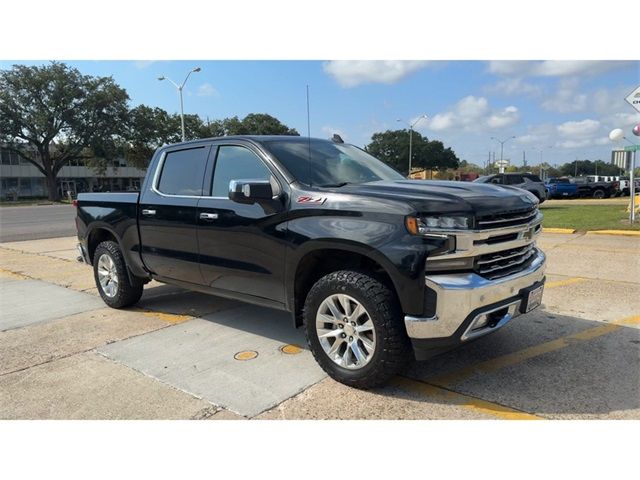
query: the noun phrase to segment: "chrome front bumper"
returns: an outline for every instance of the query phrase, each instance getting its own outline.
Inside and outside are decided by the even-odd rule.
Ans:
[[[474,273],[432,275],[426,276],[426,285],[437,293],[435,316],[431,317],[421,317],[405,316],[404,320],[408,336],[416,340],[441,339],[455,336],[455,340],[462,342],[490,333],[498,329],[520,314],[520,305],[524,299],[520,294],[521,290],[543,281],[546,257],[542,251],[537,249],[536,255],[533,261],[526,269],[509,276],[495,280],[488,280]],[[493,313],[495,318],[486,327],[474,329],[481,319]],[[458,333],[461,327],[465,329]]]

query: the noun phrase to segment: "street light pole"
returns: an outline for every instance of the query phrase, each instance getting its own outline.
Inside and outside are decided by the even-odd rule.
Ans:
[[[175,82],[166,76],[162,76],[158,77],[159,81],[167,80],[175,86],[179,93],[180,105],[181,129],[181,136],[183,143],[186,139],[185,130],[184,116],[183,99],[183,89],[191,73],[201,71],[201,67],[196,67],[189,71],[185,78],[183,82],[179,85]]]
[[[427,115],[422,115],[412,123],[405,121],[401,119],[397,119],[398,122],[405,122],[409,127],[409,168],[408,175],[410,179],[412,167],[412,134],[414,126],[421,120],[427,118]]]
[[[499,139],[495,137],[491,137],[491,139],[498,141],[501,145],[501,152],[500,159],[501,163],[499,169],[499,173],[504,173],[503,154],[503,148],[505,143],[510,140],[516,138],[514,135],[503,140],[499,140]]]

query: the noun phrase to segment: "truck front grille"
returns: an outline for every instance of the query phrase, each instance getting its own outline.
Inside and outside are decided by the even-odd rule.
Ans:
[[[477,220],[478,229],[484,230],[489,229],[494,229],[522,225],[530,222],[538,215],[538,207],[535,206],[529,209],[503,213],[496,215],[481,216]]]
[[[534,244],[528,244],[523,247],[499,251],[483,255],[477,257],[474,263],[474,271],[485,278],[492,280],[516,273],[527,268],[535,256],[536,250]]]

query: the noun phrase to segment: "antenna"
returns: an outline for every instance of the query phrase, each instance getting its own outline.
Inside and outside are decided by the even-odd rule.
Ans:
[[[310,118],[309,95],[309,86],[307,83],[306,88],[306,94],[307,116],[308,142],[308,170],[309,186],[312,187],[311,172],[311,149],[310,126]]]

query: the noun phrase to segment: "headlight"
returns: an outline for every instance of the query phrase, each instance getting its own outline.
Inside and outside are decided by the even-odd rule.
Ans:
[[[428,216],[424,217],[406,217],[406,225],[409,232],[415,235],[425,235],[434,231],[445,230],[464,230],[470,228],[472,222],[470,217],[464,216]]]

